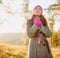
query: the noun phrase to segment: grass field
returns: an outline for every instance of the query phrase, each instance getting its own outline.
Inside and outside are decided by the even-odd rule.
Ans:
[[[55,58],[60,58],[60,48],[52,48],[52,53],[54,57]]]
[[[27,50],[27,46],[22,46],[24,45],[20,46],[16,45],[11,45],[3,43],[0,43],[0,58],[26,58]],[[58,48],[52,48],[52,51],[54,58],[60,58],[60,49]]]
[[[26,55],[27,47],[22,45],[22,46],[15,45],[11,45],[0,43],[0,58],[26,58]]]

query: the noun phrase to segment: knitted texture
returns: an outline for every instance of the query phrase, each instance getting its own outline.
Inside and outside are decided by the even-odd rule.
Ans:
[[[33,21],[33,23],[37,26],[41,28],[43,24],[42,23],[39,17],[36,17]],[[43,34],[42,34],[38,32],[38,45],[44,44],[43,43]]]
[[[36,10],[38,6],[39,7],[41,11],[42,14],[43,10],[42,6],[38,5],[36,5],[33,10],[34,13],[35,8]]]
[[[33,21],[36,26],[41,27],[43,25],[39,17],[36,17]]]

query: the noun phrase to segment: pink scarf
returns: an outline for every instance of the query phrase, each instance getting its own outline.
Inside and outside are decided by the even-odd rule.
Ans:
[[[43,44],[43,34],[39,32],[38,33],[38,42],[39,46],[41,44]]]
[[[37,26],[41,28],[43,24],[42,23],[39,17],[36,17],[33,21],[33,23]],[[38,34],[38,44],[42,44],[43,42],[43,34],[39,32],[38,32],[37,36]]]

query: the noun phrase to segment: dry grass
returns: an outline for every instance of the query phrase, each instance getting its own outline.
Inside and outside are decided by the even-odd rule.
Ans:
[[[17,45],[11,45],[3,43],[0,43],[0,58],[26,58],[27,48],[27,46],[24,46],[22,45],[23,46],[19,45],[21,46]],[[52,48],[52,51],[54,58],[60,58],[60,49],[58,48]]]
[[[0,43],[0,58],[25,58],[26,57],[26,53],[27,47],[25,46],[11,45],[5,44],[4,43]]]
[[[60,58],[60,48],[52,48],[52,51],[54,58]]]

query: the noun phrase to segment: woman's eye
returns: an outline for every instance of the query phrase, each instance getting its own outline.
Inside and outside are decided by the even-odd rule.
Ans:
[[[41,10],[40,8],[39,10]]]

